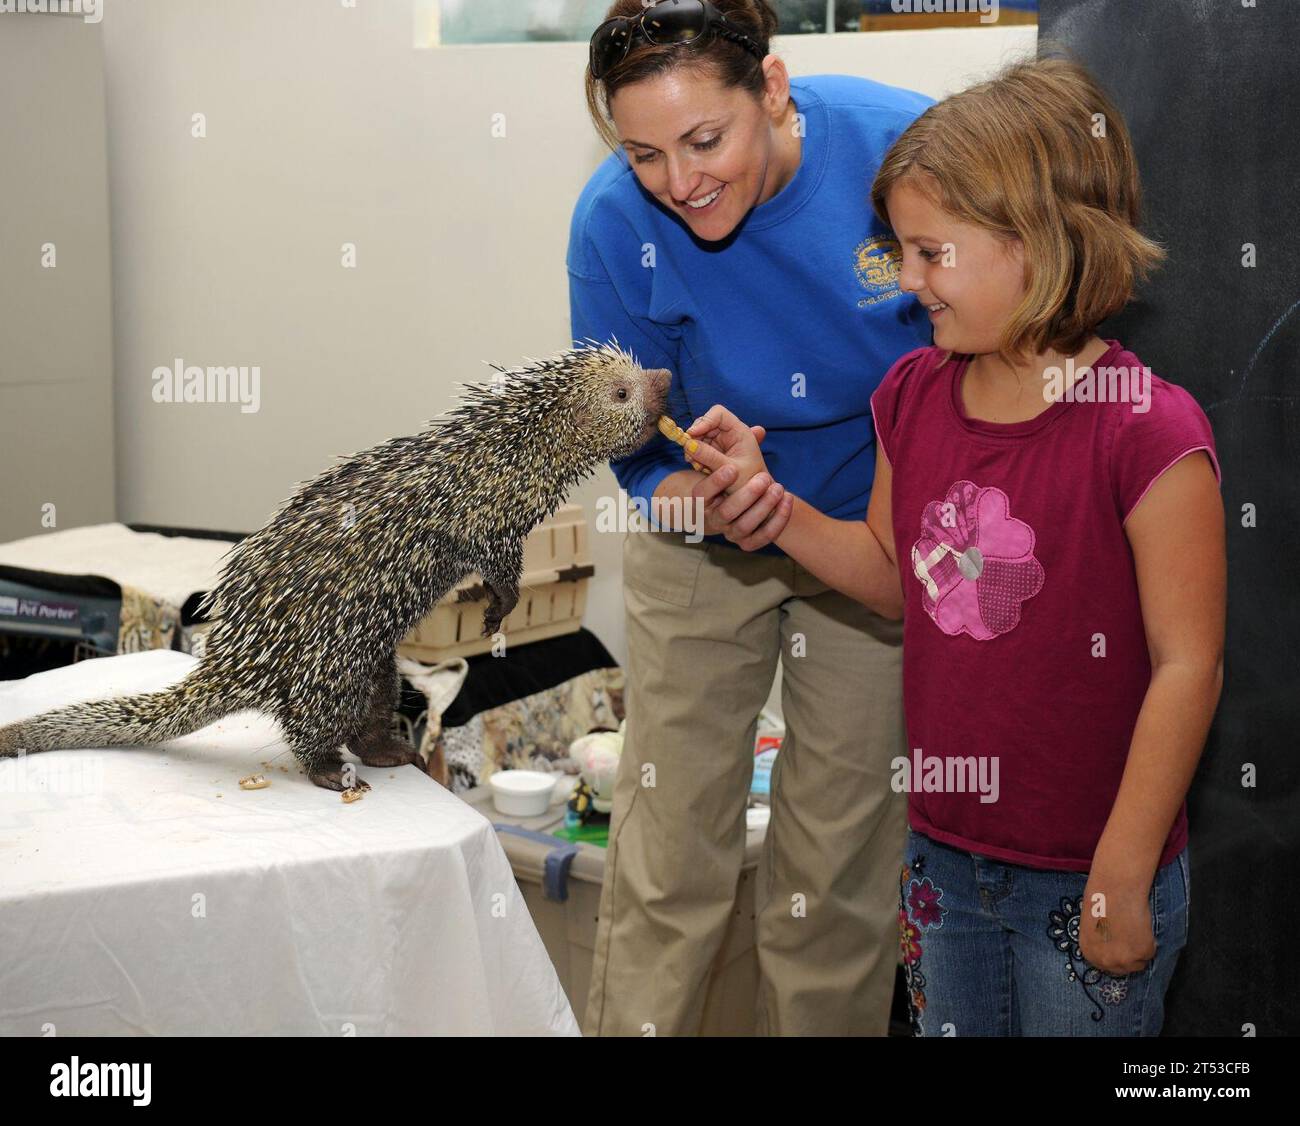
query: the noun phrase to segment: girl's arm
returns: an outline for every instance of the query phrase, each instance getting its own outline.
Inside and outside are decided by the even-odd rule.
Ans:
[[[1081,928],[1081,947],[1087,960],[1107,972],[1132,972],[1133,920],[1139,909],[1151,941],[1147,899],[1164,843],[1193,778],[1222,688],[1226,595],[1226,564],[1224,518],[1221,495],[1208,457],[1194,453],[1179,460],[1158,478],[1124,524],[1133,553],[1152,672],[1150,683],[1137,721],[1119,791],[1093,859],[1084,911],[1087,920],[1092,894],[1105,893],[1112,940],[1103,946],[1096,927]]]
[[[878,445],[875,474],[866,520],[838,520],[828,517],[791,493],[781,498],[778,485],[772,485],[754,435],[746,425],[718,404],[689,427],[688,433],[702,439],[694,458],[713,472],[694,489],[721,521],[737,520],[728,537],[748,552],[773,542],[818,578],[886,618],[901,619],[903,602],[895,560],[891,510],[892,466]],[[732,496],[722,496],[722,489],[738,479],[741,485]],[[750,503],[754,507],[745,519],[736,520]],[[726,467],[732,469],[731,477],[718,476]]]
[[[892,528],[891,502],[892,468],[882,448],[878,446],[875,473],[866,520],[837,520],[822,513],[795,496],[792,513],[786,528],[775,540],[778,546],[819,579],[885,617],[897,620],[903,617],[903,603]]]

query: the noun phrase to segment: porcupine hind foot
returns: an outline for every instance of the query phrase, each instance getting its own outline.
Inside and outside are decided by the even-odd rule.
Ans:
[[[370,711],[365,725],[357,735],[348,742],[348,747],[365,765],[378,768],[408,765],[419,761],[418,750],[392,732],[392,717],[399,700],[400,680],[396,672],[395,655],[383,662],[375,678]]]
[[[281,720],[285,738],[295,757],[313,784],[329,790],[342,791],[352,789],[369,790],[369,785],[357,776],[355,764],[344,762],[340,748],[346,738],[336,733],[348,728],[341,716],[323,717],[310,715],[300,708],[292,708]]]
[[[326,789],[338,792],[350,790],[368,791],[371,787],[365,780],[356,775],[354,764],[344,762],[341,754],[336,750],[312,757],[310,766],[304,762],[309,779],[316,785]]]

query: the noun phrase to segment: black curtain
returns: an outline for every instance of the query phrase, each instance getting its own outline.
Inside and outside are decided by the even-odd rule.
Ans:
[[[1166,246],[1170,257],[1132,307],[1103,327],[1102,336],[1120,338],[1162,377],[1192,391],[1212,422],[1223,474],[1229,578],[1225,691],[1189,798],[1191,891],[1190,938],[1168,995],[1165,1035],[1294,1035],[1299,1031],[1300,971],[1288,944],[1297,916],[1293,891],[1300,882],[1297,824],[1300,820],[1300,473],[1300,59],[1300,2],[1292,0],[1141,0],[1041,0],[1040,52],[1053,40],[1093,72],[1116,100],[1133,133],[1146,192],[1146,231]]]

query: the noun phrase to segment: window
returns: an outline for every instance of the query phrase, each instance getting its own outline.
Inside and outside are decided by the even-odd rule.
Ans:
[[[436,45],[586,40],[605,16],[610,0],[416,0],[417,42]],[[770,0],[779,18],[779,34],[824,33],[829,30],[837,33],[946,26],[987,26],[1037,22],[1038,0]]]

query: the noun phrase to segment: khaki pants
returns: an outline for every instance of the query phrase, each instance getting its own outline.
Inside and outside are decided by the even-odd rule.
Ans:
[[[626,694],[627,734],[616,787],[585,1031],[589,1035],[693,1034],[699,1031],[706,979],[726,931],[742,862],[756,723],[782,657],[786,735],[773,772],[772,816],[756,880],[759,981],[757,1027],[760,1034],[885,1035],[898,951],[898,883],[906,831],[906,796],[891,789],[891,758],[907,754],[901,697],[901,627],[829,588],[791,559],[744,552],[729,545],[687,542],[681,533],[628,533],[623,547],[629,663]]]

